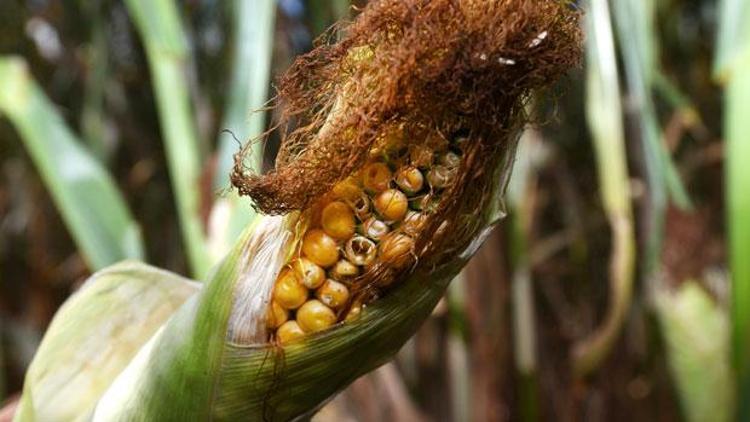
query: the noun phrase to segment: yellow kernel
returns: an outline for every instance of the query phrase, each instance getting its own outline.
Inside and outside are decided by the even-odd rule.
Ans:
[[[336,322],[336,316],[332,309],[331,309],[320,301],[314,299],[306,302],[297,312],[297,322],[304,333],[308,333],[320,331],[330,327]]]
[[[324,231],[333,238],[340,239],[346,239],[352,236],[355,231],[355,223],[354,214],[347,204],[339,201],[335,201],[325,206],[322,213],[321,224]]]
[[[366,166],[363,171],[363,185],[368,191],[379,192],[387,190],[392,176],[391,170],[383,163],[373,163]]]
[[[404,167],[397,172],[395,179],[396,184],[407,194],[412,195],[420,191],[424,185],[424,178],[420,170],[414,167]]]
[[[350,177],[340,182],[334,186],[333,191],[334,195],[338,198],[344,200],[351,201],[356,200],[361,193],[361,188],[359,187],[354,179]]]
[[[344,320],[347,322],[350,322],[357,319],[361,314],[363,309],[363,305],[360,303],[356,303],[352,305],[350,309],[347,313]]]
[[[345,250],[346,258],[355,265],[364,266],[371,264],[375,259],[377,255],[377,247],[373,241],[362,236],[355,236],[346,243]]]
[[[359,267],[358,267],[345,259],[341,259],[334,265],[330,271],[331,275],[334,279],[340,280],[344,280],[355,277],[359,274]]]
[[[397,221],[403,219],[408,209],[408,200],[404,193],[396,189],[389,189],[379,194],[374,202],[375,208],[382,217],[390,221]]]
[[[402,234],[395,234],[386,238],[380,245],[380,258],[384,261],[394,260],[405,256],[411,252],[414,246],[414,240],[409,236]]]
[[[308,290],[301,284],[299,282],[293,272],[287,269],[282,272],[282,273],[276,282],[273,293],[274,300],[281,306],[286,309],[295,309],[302,305],[307,300],[308,294]]]
[[[324,304],[332,308],[337,308],[346,303],[349,298],[349,289],[343,284],[334,280],[328,279],[316,292],[316,297]]]
[[[334,264],[338,261],[339,255],[338,246],[335,240],[322,230],[318,229],[308,230],[303,239],[302,246],[302,251],[306,257],[316,264],[326,268]]]
[[[283,324],[287,321],[289,316],[288,311],[275,301],[272,301],[269,307],[266,321],[268,327],[273,328],[277,328]]]
[[[294,271],[297,278],[302,285],[309,289],[315,289],[322,285],[325,280],[325,270],[307,258],[301,257],[293,262],[291,266]]]
[[[384,222],[373,217],[371,217],[363,223],[361,233],[371,239],[378,241],[382,239],[390,230],[390,227]]]
[[[278,341],[282,344],[287,344],[293,341],[303,337],[305,333],[296,321],[292,320],[286,322],[279,327],[276,332],[276,337]]]

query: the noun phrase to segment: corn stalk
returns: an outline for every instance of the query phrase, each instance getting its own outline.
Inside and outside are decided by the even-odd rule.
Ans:
[[[90,268],[99,269],[123,259],[143,257],[143,246],[140,231],[112,177],[67,126],[53,105],[31,78],[25,63],[21,58],[0,57],[0,112],[11,121],[17,130],[77,245]]]
[[[222,129],[231,133],[222,132],[218,142],[217,167],[213,187],[218,191],[229,188],[229,175],[233,163],[232,156],[238,149],[238,144],[234,137],[244,141],[258,138],[264,130],[267,113],[262,109],[267,100],[272,54],[276,1],[272,0],[262,0],[255,2],[234,0],[230,7],[233,18],[233,58],[231,81]],[[218,198],[214,204],[209,220],[209,251],[213,261],[217,261],[228,252],[233,242],[247,225],[251,223],[255,216],[249,198],[240,198],[236,192],[232,191]],[[257,173],[262,172],[263,158],[262,144],[258,142],[252,148],[247,165]]]
[[[748,194],[750,187],[746,161],[750,154],[750,143],[747,138],[750,128],[748,117],[750,113],[750,28],[747,24],[750,19],[750,6],[747,2],[724,0],[721,5],[717,52],[714,68],[715,76],[725,86],[725,114],[724,129],[726,140],[725,152],[726,200],[729,260],[731,269],[732,301],[732,341],[733,359],[739,390],[740,418],[750,419],[750,259],[750,198]]]
[[[606,0],[591,0],[588,18],[587,65],[587,117],[594,142],[599,180],[604,208],[607,213],[612,233],[612,248],[610,260],[610,303],[603,325],[589,337],[575,345],[573,351],[573,363],[574,373],[580,376],[588,374],[598,366],[608,353],[616,339],[631,303],[634,266],[634,234],[622,120],[618,74],[608,5]]]
[[[206,275],[211,264],[207,251],[207,243],[200,215],[200,191],[198,187],[201,170],[201,156],[199,148],[199,141],[190,104],[189,91],[185,73],[185,65],[188,60],[189,52],[177,7],[173,0],[126,0],[126,5],[140,35],[148,58],[167,156],[167,162],[174,191],[183,239],[192,273],[199,279]]]

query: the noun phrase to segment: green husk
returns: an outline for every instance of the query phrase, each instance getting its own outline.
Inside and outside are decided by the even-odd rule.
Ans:
[[[482,212],[483,229],[464,253],[428,274],[408,278],[396,289],[364,310],[360,318],[282,348],[264,343],[252,344],[232,341],[228,328],[231,324],[233,297],[248,275],[246,270],[261,260],[263,264],[276,265],[271,282],[284,261],[279,258],[272,264],[264,257],[255,255],[259,249],[250,246],[283,236],[284,229],[271,216],[260,219],[254,232],[247,233],[218,270],[203,292],[185,304],[124,372],[100,401],[94,420],[262,420],[289,420],[310,413],[357,377],[386,362],[416,330],[442,296],[448,284],[474,252],[491,228],[505,214],[501,199],[512,162],[513,150],[509,149],[507,158],[497,170],[495,193]],[[251,279],[251,283],[262,283],[270,280]]]
[[[688,421],[728,421],[733,420],[735,396],[730,355],[730,325],[727,311],[720,306],[694,281],[688,281],[681,285],[677,291],[671,292],[664,287],[657,293],[656,304],[659,320],[665,340],[670,369],[675,382],[685,416]]]
[[[101,395],[144,344],[187,298],[199,290],[199,284],[170,273],[133,261],[126,261],[94,274],[77,293],[68,300],[56,315],[41,344],[27,373],[20,409],[15,421],[74,420],[86,420]]]

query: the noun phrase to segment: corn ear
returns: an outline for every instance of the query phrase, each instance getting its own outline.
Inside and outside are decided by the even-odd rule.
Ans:
[[[78,292],[69,299],[57,314],[42,342],[27,373],[21,405],[15,421],[67,420],[71,421],[87,419],[101,395],[144,344],[187,298],[198,291],[200,285],[170,273],[133,261],[126,261],[94,274]]]

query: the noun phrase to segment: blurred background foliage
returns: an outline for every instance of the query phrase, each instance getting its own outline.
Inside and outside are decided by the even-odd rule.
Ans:
[[[529,108],[544,124],[524,132],[508,201],[509,216],[456,281],[426,324],[392,362],[357,381],[315,416],[319,420],[731,420],[750,399],[750,171],[742,165],[750,155],[750,126],[750,6],[746,0],[592,0],[576,5],[586,11],[587,61],[554,91],[530,100]],[[331,0],[0,0],[0,402],[11,399],[21,389],[24,371],[53,313],[91,272],[124,258],[134,258],[201,279],[253,215],[251,207],[228,190],[227,172],[238,143],[255,137],[267,127],[274,113],[261,110],[273,94],[273,79],[335,21],[352,17],[367,1]],[[248,164],[259,170],[272,165],[277,139],[259,146]]]

